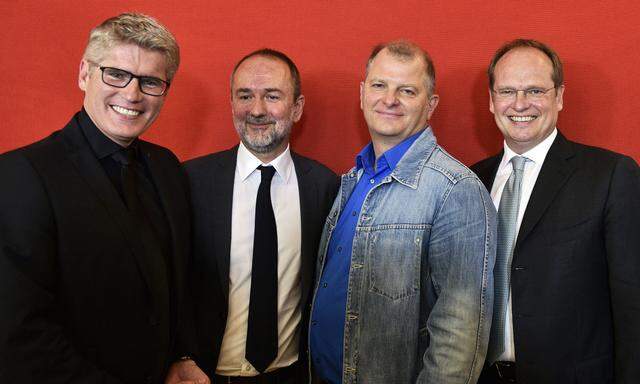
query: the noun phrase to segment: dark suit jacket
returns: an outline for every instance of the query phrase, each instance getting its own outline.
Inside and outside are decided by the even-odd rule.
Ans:
[[[183,288],[186,257],[190,251],[190,222],[187,183],[178,161],[168,149],[140,141],[140,151],[146,156],[152,178],[157,187],[171,233],[171,249],[168,269],[163,255],[151,254],[116,190],[93,153],[74,116],[64,129],[39,142],[0,156],[0,346],[0,383],[162,383],[168,365],[175,357],[188,351],[184,337],[170,332],[169,293],[175,294],[174,310],[179,314],[184,312]],[[190,327],[179,318],[174,329]]]
[[[547,155],[527,206],[516,242],[511,271],[511,281],[517,380],[519,384],[612,383],[639,383],[640,378],[640,170],[635,162],[628,157],[598,148],[577,144],[558,134]],[[472,167],[490,191],[502,154],[477,163]]]
[[[194,265],[193,290],[196,311],[195,316],[200,359],[197,364],[209,375],[214,376],[228,315],[229,279],[232,208],[233,189],[237,154],[237,146],[229,150],[194,159],[185,163],[185,167],[190,180],[191,189],[194,233],[193,244]],[[339,181],[336,174],[316,161],[291,153],[299,185],[302,230],[301,253],[301,302],[303,313],[300,353],[299,361],[306,365],[306,325],[308,320],[310,295],[314,273],[319,240],[324,222],[335,197]]]

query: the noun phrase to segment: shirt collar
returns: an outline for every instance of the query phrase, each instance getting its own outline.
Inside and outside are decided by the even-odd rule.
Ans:
[[[268,163],[264,163],[246,148],[242,142],[239,143],[236,168],[241,179],[243,181],[249,177],[256,169],[260,165],[268,166],[269,165],[275,168],[276,172],[284,181],[286,183],[288,182],[294,169],[294,165],[292,159],[289,144],[287,147],[280,155]]]
[[[356,157],[356,170],[364,169],[365,172],[369,174],[375,174],[385,169],[389,169],[393,170],[402,158],[406,152],[420,135],[424,131],[420,129],[420,131],[406,138],[401,142],[383,153],[378,160],[378,167],[374,173],[373,166],[375,163],[375,153],[371,142],[364,147]]]
[[[101,132],[93,122],[83,107],[79,114],[78,121],[82,131],[96,156],[99,160],[108,157],[124,148],[120,145],[109,138]],[[137,138],[131,144],[132,148],[137,148]]]
[[[521,154],[517,154],[507,145],[506,140],[503,144],[504,152],[502,160],[498,169],[502,169],[508,165],[513,157],[518,156],[522,156],[540,166],[544,161],[549,150],[557,135],[557,128],[554,128],[553,132],[541,142],[529,150]]]

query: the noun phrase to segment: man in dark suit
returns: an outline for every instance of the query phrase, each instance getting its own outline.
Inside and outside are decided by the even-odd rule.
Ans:
[[[293,124],[299,120],[303,112],[304,98],[300,91],[300,75],[294,63],[283,53],[268,48],[249,53],[235,66],[231,78],[231,103],[234,121],[241,143],[232,149],[191,160],[185,164],[191,186],[194,221],[194,295],[196,299],[196,327],[202,368],[218,382],[263,383],[301,383],[307,381],[306,356],[306,327],[309,299],[320,233],[338,187],[338,177],[325,166],[289,151],[289,137]]]
[[[194,347],[190,337],[189,304],[184,287],[190,241],[190,222],[187,183],[176,158],[168,149],[137,139],[157,117],[179,63],[179,49],[172,34],[154,19],[141,14],[123,14],[107,20],[92,31],[80,67],[78,85],[85,93],[83,107],[64,128],[43,140],[0,156],[0,357],[0,383],[146,383],[209,382],[206,376],[188,357]]]
[[[494,314],[487,360],[479,383],[522,383],[526,384],[565,383],[637,383],[640,378],[640,238],[640,170],[632,158],[599,148],[583,145],[567,140],[556,128],[558,113],[562,108],[564,91],[562,65],[558,56],[551,48],[537,41],[519,39],[506,44],[497,51],[489,67],[490,109],[504,137],[504,151],[471,167],[488,187],[498,211],[498,253],[494,270],[495,288]]]

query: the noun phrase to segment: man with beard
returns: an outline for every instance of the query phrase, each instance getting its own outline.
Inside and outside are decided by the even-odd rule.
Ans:
[[[306,336],[304,332],[320,233],[338,186],[337,176],[325,166],[289,151],[289,138],[292,126],[301,117],[305,100],[300,91],[300,76],[295,64],[283,53],[269,49],[261,49],[247,55],[238,62],[231,75],[231,104],[235,128],[241,140],[240,144],[231,149],[189,161],[184,165],[190,178],[194,216],[194,268],[193,281],[196,300],[196,327],[201,355],[199,363],[215,382],[266,383],[301,383],[306,381]]]

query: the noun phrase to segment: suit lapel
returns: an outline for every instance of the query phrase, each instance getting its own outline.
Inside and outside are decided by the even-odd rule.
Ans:
[[[314,244],[313,237],[313,230],[316,219],[314,216],[318,210],[319,203],[317,194],[318,190],[315,184],[316,181],[309,174],[311,167],[307,162],[302,161],[298,155],[292,152],[291,154],[295,167],[299,191],[300,200],[301,228],[301,293],[302,291],[301,303],[306,303],[307,297],[311,283],[313,272],[316,249],[311,246]]]
[[[575,164],[569,160],[574,156],[574,151],[570,143],[559,132],[548,153],[534,187],[522,220],[516,244],[516,249],[527,237],[538,222],[551,203],[558,192],[563,186],[575,169]]]
[[[224,297],[228,297],[229,291],[230,253],[231,244],[232,214],[234,182],[237,158],[237,146],[230,150],[226,151],[216,164],[214,170],[214,177],[210,178],[211,185],[209,187],[212,192],[210,195],[212,198],[213,210],[207,211],[215,217],[210,217],[204,222],[214,223],[213,227],[211,231],[216,240],[214,243],[216,256],[218,265],[219,279]]]
[[[102,203],[106,211],[108,211],[118,226],[126,242],[132,250],[140,269],[143,278],[151,292],[158,292],[159,284],[155,275],[151,272],[155,269],[137,235],[137,231],[122,200],[98,161],[81,131],[74,118],[64,129],[62,133],[68,148],[68,158],[75,167],[97,197]]]
[[[169,227],[171,235],[171,250],[167,260],[170,264],[170,269],[174,269],[172,275],[174,280],[173,289],[179,289],[183,286],[182,279],[184,275],[185,267],[182,263],[185,257],[177,257],[177,252],[186,248],[184,243],[187,239],[179,235],[187,224],[179,218],[184,217],[188,207],[181,203],[186,201],[186,197],[180,195],[182,189],[179,184],[182,180],[169,176],[166,171],[171,165],[162,165],[163,158],[159,156],[154,156],[153,147],[143,141],[139,141],[140,149],[144,156],[162,205],[162,209],[166,217]],[[182,292],[177,292],[176,297],[182,297]],[[157,264],[156,260],[153,264]]]

